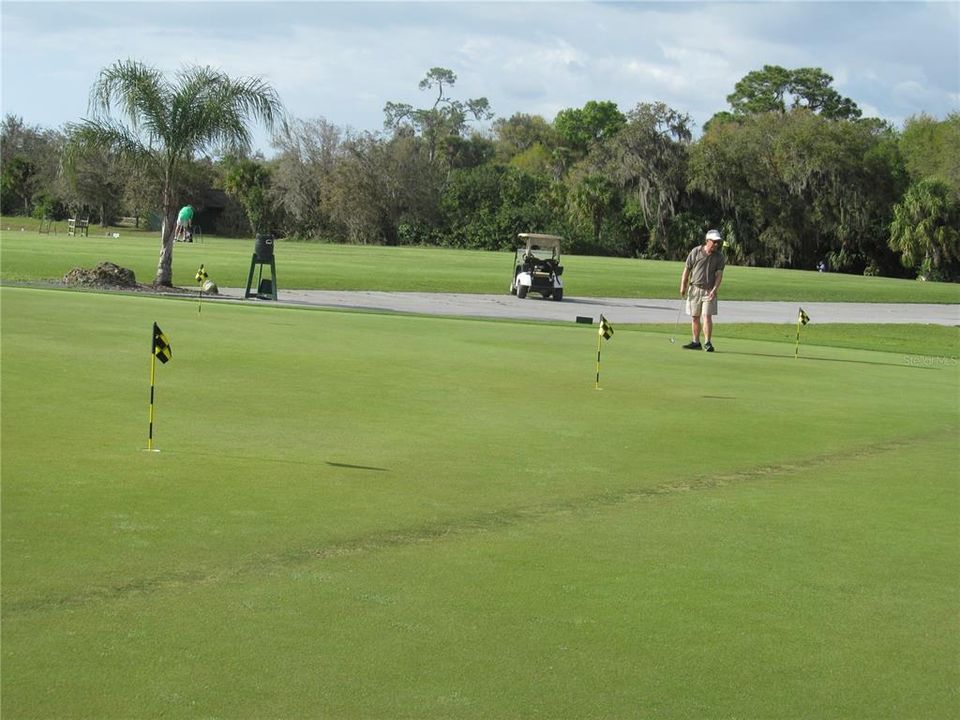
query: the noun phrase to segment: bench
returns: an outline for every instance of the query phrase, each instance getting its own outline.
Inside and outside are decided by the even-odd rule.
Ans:
[[[88,236],[89,218],[69,218],[67,222],[68,228],[68,235],[73,236],[77,235]]]

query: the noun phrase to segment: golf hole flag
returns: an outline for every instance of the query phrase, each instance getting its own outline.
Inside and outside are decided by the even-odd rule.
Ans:
[[[203,264],[201,263],[195,277],[196,281],[199,285],[198,310],[199,314],[202,310],[202,301],[203,287],[209,276]]]
[[[797,322],[797,331],[795,355],[795,359],[798,357],[800,340],[800,328],[810,322],[810,318],[800,306]]]
[[[154,400],[155,396],[155,376],[156,360],[158,359],[165,365],[172,357],[172,348],[168,338],[155,321],[153,326],[151,355],[149,421],[147,450],[153,451]]]
[[[161,363],[167,363],[172,357],[172,349],[169,340],[156,323],[153,323],[153,353],[156,358],[160,359]]]
[[[614,333],[614,332],[612,327],[602,314],[600,317],[600,325],[599,332],[600,336],[604,339],[609,340]]]
[[[601,349],[603,340],[608,340],[613,336],[614,331],[612,326],[601,313],[600,318],[600,324],[598,332],[596,373],[595,388],[599,389],[600,364],[601,354]]]

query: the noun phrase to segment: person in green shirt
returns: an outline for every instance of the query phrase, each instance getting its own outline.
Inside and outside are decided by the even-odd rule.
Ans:
[[[176,227],[176,240],[186,242],[192,242],[192,222],[194,214],[194,208],[190,205],[185,205],[179,212]]]

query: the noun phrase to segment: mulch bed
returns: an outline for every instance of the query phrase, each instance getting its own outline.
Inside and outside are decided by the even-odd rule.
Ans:
[[[68,287],[98,289],[138,291],[156,293],[168,293],[181,294],[189,291],[182,288],[151,284],[142,284],[137,282],[133,271],[119,266],[111,262],[101,262],[94,268],[75,267],[63,277],[61,284]]]

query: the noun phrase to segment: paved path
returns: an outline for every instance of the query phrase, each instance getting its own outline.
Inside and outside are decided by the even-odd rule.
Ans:
[[[577,316],[591,317],[595,322],[601,313],[613,323],[676,323],[681,300],[617,298],[588,298],[566,297],[561,303],[532,296],[522,300],[505,293],[498,295],[360,291],[286,290],[280,289],[278,304],[301,305],[454,316],[566,321],[575,321]],[[813,323],[913,323],[947,325],[960,325],[960,305],[920,304],[888,304],[813,302],[802,305]],[[738,323],[742,322],[788,324],[796,323],[799,304],[795,302],[721,301],[718,322]],[[241,288],[220,288],[220,294],[227,298],[242,300],[245,291]],[[250,299],[249,303],[270,303],[274,301]]]

